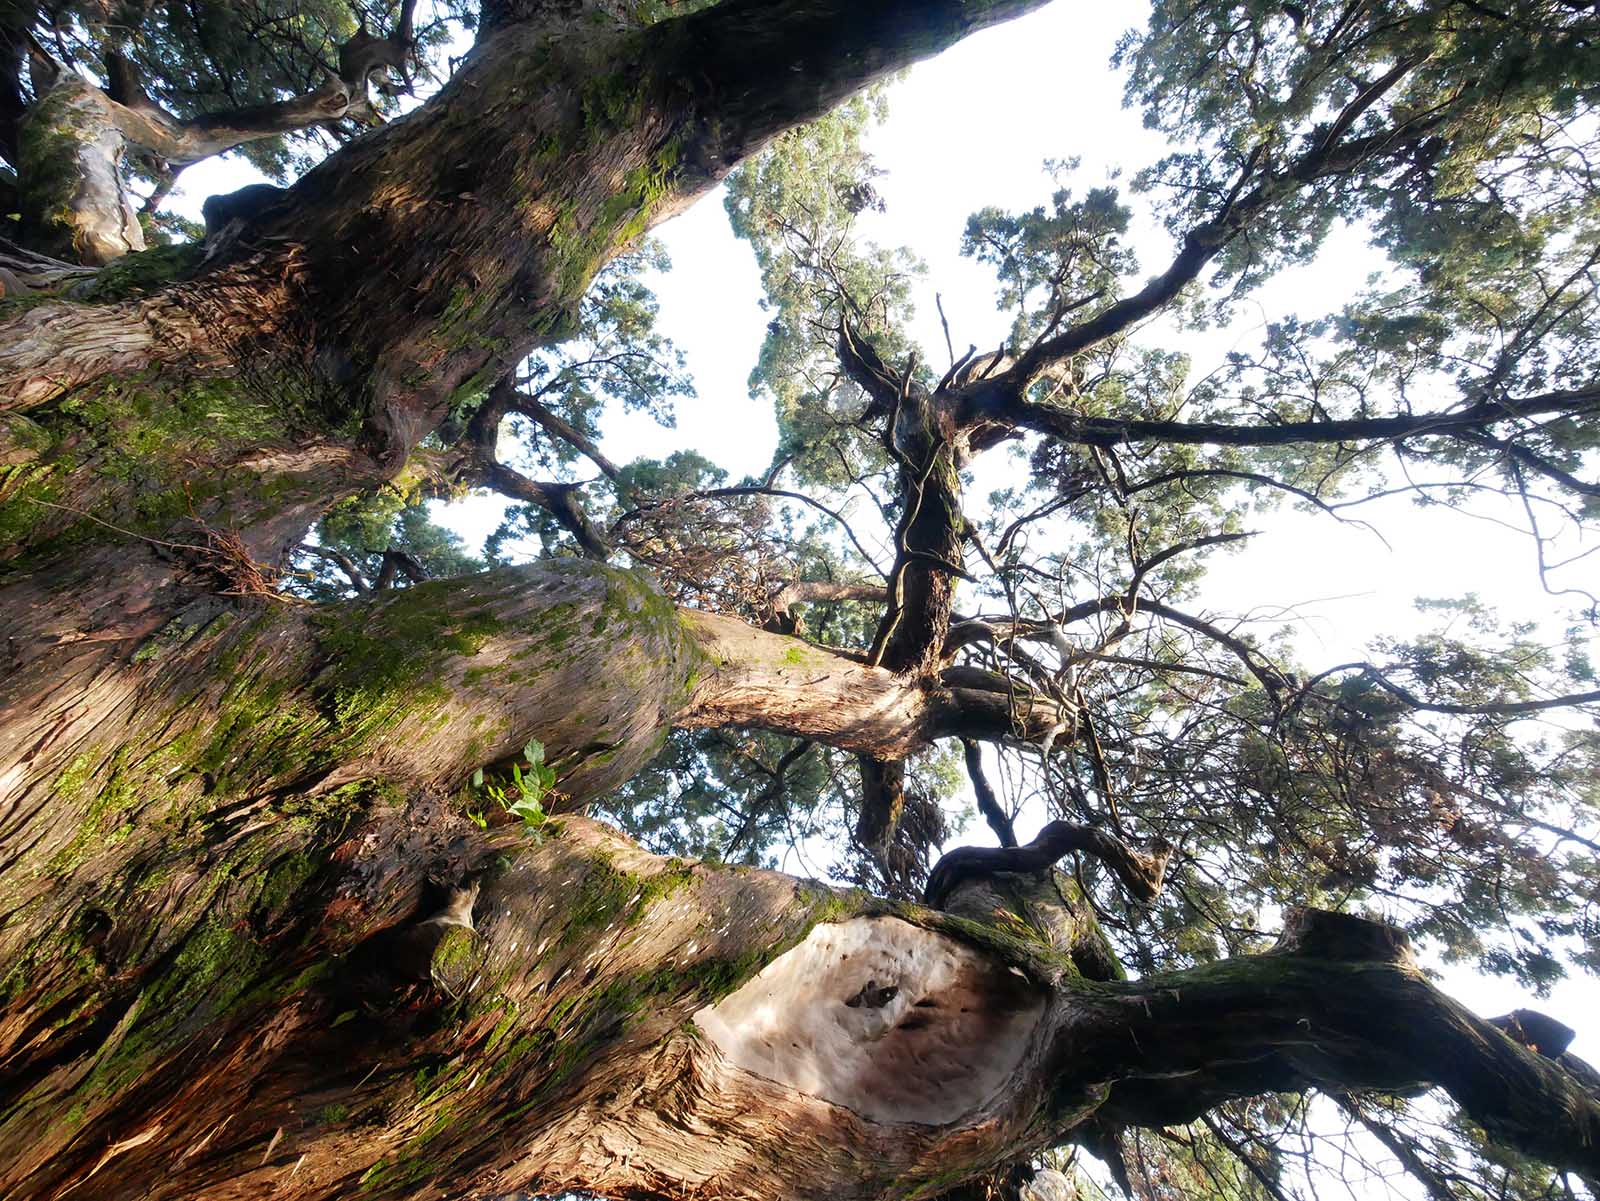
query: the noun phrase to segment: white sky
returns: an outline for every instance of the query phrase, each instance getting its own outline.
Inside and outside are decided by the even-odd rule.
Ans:
[[[1020,209],[1047,202],[1055,186],[1042,167],[1045,159],[1080,158],[1075,192],[1104,183],[1119,166],[1126,177],[1161,154],[1165,141],[1143,128],[1140,114],[1120,108],[1121,84],[1107,65],[1111,49],[1136,12],[1134,5],[1058,5],[971,38],[911,71],[890,93],[888,122],[868,140],[883,177],[875,182],[887,211],[862,218],[862,234],[885,245],[910,245],[928,264],[927,284],[918,292],[918,340],[936,367],[948,359],[932,293],[940,293],[958,355],[971,343],[998,345],[1011,320],[995,308],[991,270],[958,254],[967,215],[986,205]],[[1411,631],[1413,598],[1478,594],[1505,614],[1551,617],[1566,611],[1539,586],[1531,540],[1503,526],[1436,507],[1421,513],[1407,500],[1366,505],[1352,514],[1377,526],[1389,543],[1328,516],[1285,510],[1255,525],[1266,531],[1239,553],[1214,558],[1201,603],[1218,612],[1277,614],[1291,605],[1300,619],[1297,649],[1308,666],[1358,659],[1373,636]],[[671,251],[675,270],[656,282],[664,330],[686,353],[701,399],[680,405],[677,431],[638,427],[609,437],[607,451],[659,457],[675,446],[695,447],[739,476],[768,466],[777,435],[769,409],[748,398],[747,383],[767,322],[753,255],[729,231],[720,191],[656,231]],[[1332,240],[1313,268],[1287,274],[1262,291],[1256,320],[1213,339],[1211,353],[1222,353],[1249,329],[1292,312],[1319,316],[1357,289],[1380,263],[1355,232],[1345,231]],[[1530,1003],[1582,1029],[1572,1050],[1600,1060],[1600,990],[1589,980],[1566,981],[1547,1002],[1536,1001],[1515,983],[1454,967],[1445,982],[1455,995],[1487,1017]],[[1171,244],[1151,221],[1135,219],[1142,271],[1162,269]],[[1600,592],[1600,564],[1568,577]],[[1515,525],[1520,515],[1503,507],[1487,515]],[[984,496],[994,481],[969,488],[969,497]]]
[[[887,213],[863,216],[862,233],[886,245],[909,244],[929,264],[928,283],[919,291],[917,336],[929,361],[942,367],[947,358],[932,295],[941,293],[958,354],[971,342],[985,348],[999,344],[1010,318],[995,311],[991,273],[957,253],[967,215],[986,204],[1015,209],[1046,203],[1054,187],[1042,160],[1079,157],[1075,192],[1104,183],[1118,167],[1126,177],[1161,154],[1163,142],[1120,106],[1121,85],[1107,64],[1118,35],[1142,15],[1142,6],[1059,4],[968,39],[937,59],[917,66],[890,93],[890,121],[868,143],[885,175],[876,183]],[[1530,539],[1495,523],[1398,501],[1365,507],[1353,514],[1377,526],[1391,544],[1326,517],[1287,510],[1253,525],[1266,531],[1238,554],[1217,557],[1202,590],[1202,606],[1217,612],[1277,615],[1292,607],[1299,620],[1298,653],[1312,667],[1358,658],[1373,635],[1410,632],[1413,597],[1479,594],[1507,615],[1557,621],[1567,608],[1540,590]],[[763,471],[770,462],[777,434],[770,410],[748,397],[747,382],[767,321],[753,256],[729,231],[720,189],[654,232],[669,246],[675,270],[653,281],[661,302],[661,328],[686,354],[699,397],[679,403],[676,429],[665,430],[637,417],[608,425],[603,448],[619,462],[694,447],[737,476]],[[1219,354],[1259,324],[1296,311],[1309,318],[1337,307],[1378,265],[1356,233],[1337,234],[1313,267],[1287,274],[1262,291],[1254,317],[1241,328],[1215,335],[1195,353]],[[1587,981],[1561,984],[1548,1002],[1536,1002],[1512,983],[1453,969],[1446,980],[1453,993],[1486,1016],[1531,1003],[1582,1029],[1573,1051],[1600,1061],[1600,991]],[[185,171],[174,206],[195,216],[204,197],[252,181],[248,167],[213,160]],[[1146,273],[1163,268],[1171,243],[1147,218],[1136,217],[1132,238]],[[503,502],[485,497],[463,502],[453,522],[476,543],[495,522]],[[980,497],[998,482],[987,473],[1006,470],[1003,452],[994,452],[969,496]],[[1590,562],[1565,577],[1600,592],[1600,563]],[[1516,525],[1521,514],[1502,509],[1489,515]],[[1133,196],[1136,215],[1149,206]]]

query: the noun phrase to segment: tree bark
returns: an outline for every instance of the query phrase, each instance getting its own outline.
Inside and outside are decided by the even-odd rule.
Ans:
[[[1136,982],[1106,978],[1080,950],[1100,936],[1068,883],[1025,876],[984,895],[1013,899],[996,926],[745,869],[714,869],[646,856],[607,828],[569,817],[538,839],[505,829],[437,859],[437,868],[479,881],[466,920],[411,921],[363,940],[362,892],[342,890],[294,930],[213,913],[204,957],[190,944],[161,963],[107,1020],[94,1044],[7,1028],[13,1104],[0,1124],[7,1196],[286,1197],[420,1197],[586,1187],[612,1196],[929,1197],[1050,1144],[1092,1119],[1149,1124],[1179,1120],[1229,1095],[1310,1085],[1394,1089],[1440,1084],[1494,1134],[1566,1168],[1594,1171],[1600,1107],[1562,1068],[1469,1015],[1429,986],[1394,942],[1351,936],[1340,915],[1298,915],[1333,936],[1289,939],[1274,953]],[[127,931],[87,924],[83,957],[112,984]],[[358,827],[343,849],[359,862],[365,835]],[[297,943],[292,972],[283,969],[282,942]],[[1375,1005],[1402,1020],[1371,1023]]]
[[[188,647],[217,598],[268,605],[274,574],[322,511],[401,472],[415,445],[453,405],[469,409],[532,345],[558,336],[594,270],[632,238],[713,184],[740,156],[879,75],[1033,5],[1022,0],[983,4],[815,3],[738,0],[638,31],[567,15],[499,27],[433,102],[332,157],[268,210],[206,245],[136,254],[84,281],[60,264],[61,287],[0,311],[0,547],[8,697],[17,718],[5,741],[29,796],[77,759],[80,740],[124,737],[135,701],[154,690],[213,697],[228,681],[205,678],[226,649],[213,639],[194,661],[130,660],[160,630]],[[718,723],[751,708],[732,684],[717,694],[702,688],[684,721]],[[933,684],[927,730],[971,711],[997,713],[993,700],[970,688],[972,705],[944,706]],[[269,622],[306,653],[318,644],[299,617]],[[852,736],[920,745],[926,734],[886,734],[885,720]],[[440,771],[472,770],[462,745],[438,752]],[[790,715],[778,727],[805,727],[804,715]],[[746,691],[766,686],[756,671]]]
[[[629,776],[673,725],[755,724],[895,761],[942,734],[1034,738],[1063,724],[1058,702],[928,660],[911,675],[713,615],[674,609],[641,577],[596,563],[546,563],[319,608],[284,603],[272,574],[328,505],[394,476],[447,410],[467,410],[534,345],[559,336],[592,273],[622,245],[711,185],[741,156],[873,78],[1031,4],[733,1],[641,30],[506,15],[437,100],[332,158],[266,211],[201,247],[133,255],[85,281],[64,264],[41,271],[60,286],[0,311],[0,1161],[4,1194],[21,1198],[422,1197],[533,1186],[692,1196],[927,1196],[1027,1155],[1100,1108],[1120,1120],[1159,1120],[1218,1095],[1334,1078],[1345,1088],[1439,1079],[1498,1132],[1559,1164],[1595,1144],[1592,1107],[1535,1055],[1453,1010],[1402,964],[1333,962],[1302,952],[1166,981],[1115,982],[1088,915],[1035,879],[1021,923],[1039,938],[759,873],[656,861],[576,816],[533,838],[464,781],[541,743],[558,776],[549,809],[572,810]],[[819,1020],[816,1034],[752,1038],[762,1006],[729,996],[794,947],[774,1013]],[[1364,1059],[1360,1013],[1400,998],[1428,1037]],[[860,980],[840,957],[853,946],[886,973]],[[1444,1062],[1459,1049],[1516,1088]],[[1229,1005],[1261,1016],[1235,1029]]]
[[[279,203],[207,244],[203,261],[166,251],[66,296],[44,298],[0,323],[0,406],[29,413],[107,375],[181,369],[209,375],[247,368],[276,399],[291,393],[331,428],[360,427],[361,449],[391,475],[450,410],[470,410],[529,350],[563,336],[590,277],[619,249],[714,185],[736,162],[782,130],[822,112],[854,90],[985,25],[1025,12],[1043,0],[1001,0],[983,5],[734,0],[638,31],[577,18],[508,24],[485,39],[438,97],[412,114],[352,144],[301,180]]]
[[[413,912],[432,877],[477,870],[500,844],[476,831],[467,814],[494,805],[461,786],[477,767],[512,760],[535,738],[559,776],[546,807],[567,812],[622,782],[643,764],[673,725],[758,725],[874,752],[904,754],[948,730],[983,731],[1027,717],[1002,695],[914,682],[803,641],[672,605],[639,575],[576,559],[419,584],[401,592],[323,607],[200,598],[163,625],[143,614],[166,609],[137,590],[161,585],[124,571],[125,593],[92,610],[72,607],[70,581],[47,595],[38,575],[0,590],[0,613],[51,614],[52,625],[7,624],[9,662],[0,698],[0,846],[4,851],[0,1063],[4,1094],[23,1098],[0,1122],[0,1161],[63,1162],[84,1112],[106,1113],[105,1142],[133,1137],[131,1098],[172,1084],[178,1061],[218,1066],[191,1041],[214,1044],[238,1003],[256,1028],[282,1006],[305,971]],[[106,1080],[96,1067],[127,1039],[145,1051]],[[60,1134],[39,1144],[41,1160],[21,1148],[43,1124]],[[233,961],[242,958],[261,978],[234,979]],[[91,577],[115,565],[92,555],[82,568]]]
[[[488,802],[454,792],[476,768],[514,757],[535,737],[560,773],[552,808],[577,807],[637,769],[671,725],[739,721],[874,747],[915,747],[946,728],[1010,728],[1005,698],[929,682],[913,687],[821,648],[678,612],[632,575],[574,565],[423,584],[380,600],[316,609],[285,604],[272,590],[277,565],[327,506],[393,476],[452,404],[464,407],[538,341],[559,337],[590,276],[614,251],[713,183],[745,153],[877,76],[1026,6],[742,4],[635,33],[578,24],[504,27],[435,102],[334,157],[273,207],[204,246],[133,254],[93,277],[31,258],[30,277],[51,285],[0,310],[0,940],[7,967],[0,990],[1,1151],[8,1195],[115,1195],[188,1119],[236,1111],[251,1148],[198,1129],[148,1193],[238,1195],[241,1164],[264,1153],[243,1114],[312,1095],[272,1066],[282,1053],[330,1062],[301,1038],[306,975],[415,913],[435,876],[476,858],[484,843],[468,815]],[[401,1114],[363,1109],[352,1148],[383,1127],[400,1140]],[[346,1012],[385,1006],[360,991],[348,1010],[312,1006],[322,1035]],[[298,1177],[311,1196],[343,1191],[312,1174]]]
[[[115,51],[107,55],[108,90],[99,89],[73,70],[54,63],[54,79],[15,122],[22,234],[31,249],[95,266],[146,249],[142,228],[129,196],[124,164],[129,150],[146,152],[176,170],[248,142],[347,118],[374,119],[367,86],[373,73],[386,69],[402,70],[413,44],[412,16],[415,0],[405,0],[395,33],[380,39],[361,30],[338,50],[339,71],[307,95],[180,120],[149,99],[131,62]]]

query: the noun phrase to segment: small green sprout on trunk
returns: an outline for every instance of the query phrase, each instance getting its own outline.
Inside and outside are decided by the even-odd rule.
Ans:
[[[511,779],[509,785],[487,779],[482,768],[475,771],[471,779],[471,787],[483,797],[522,822],[526,831],[531,834],[539,831],[548,818],[541,801],[553,788],[557,779],[555,770],[544,762],[544,744],[534,738],[523,747],[523,762],[513,762],[510,767]],[[468,817],[481,828],[488,828],[488,819],[485,811],[468,809]]]

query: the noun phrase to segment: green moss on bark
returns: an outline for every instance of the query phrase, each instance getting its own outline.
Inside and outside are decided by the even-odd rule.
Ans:
[[[648,230],[656,207],[674,188],[682,154],[681,144],[675,139],[662,144],[646,164],[635,167],[625,174],[614,192],[602,202],[592,220],[582,220],[571,206],[559,214],[550,236],[555,257],[559,292],[564,296],[581,296],[598,270],[619,249],[632,244]],[[637,104],[637,83],[630,94]]]
[[[90,85],[68,72],[65,78],[39,95],[18,128],[18,171],[25,185],[21,193],[22,221],[28,244],[41,253],[71,262],[76,256],[72,207],[80,187],[81,170],[77,159],[85,142],[94,140],[93,113],[85,107],[83,94]]]
[[[333,722],[350,737],[361,737],[420,704],[440,701],[447,693],[435,677],[445,657],[474,655],[487,639],[503,629],[503,624],[486,605],[466,614],[451,611],[457,593],[450,581],[435,581],[410,587],[382,605],[334,609],[318,617],[319,638],[329,664],[318,681],[331,699]]]
[[[93,278],[68,289],[68,298],[96,304],[112,303],[152,292],[184,277],[200,264],[204,257],[204,246],[198,243],[178,243],[152,248],[125,256],[101,268]]]
[[[86,541],[115,541],[127,536],[160,537],[170,533],[174,524],[205,509],[212,524],[228,528],[264,521],[288,502],[297,486],[291,477],[263,474],[248,468],[228,469],[227,464],[260,447],[280,444],[297,433],[326,430],[299,389],[225,376],[164,377],[152,372],[105,380],[75,391],[30,425],[27,462],[0,471],[0,552],[15,555],[11,570],[25,570],[34,559]],[[210,471],[197,471],[197,464],[216,464]]]

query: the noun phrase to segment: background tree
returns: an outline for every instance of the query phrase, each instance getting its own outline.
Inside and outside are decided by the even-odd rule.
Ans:
[[[165,239],[159,207],[185,166],[239,148],[259,168],[281,180],[290,168],[305,169],[312,146],[325,151],[396,111],[396,99],[412,89],[414,75],[432,76],[446,26],[441,19],[416,26],[416,0],[372,7],[340,1],[206,5],[143,0],[48,3],[14,0],[0,14],[0,155],[8,166],[8,208],[24,242],[60,257],[97,265],[146,247],[146,228]],[[148,183],[150,192],[136,208],[135,183]],[[439,13],[466,17],[464,7],[444,4]]]
[[[855,245],[847,221],[875,204],[856,108],[778,144],[730,193],[769,280],[773,334],[755,382],[779,399],[785,441],[766,477],[731,483],[700,456],[612,465],[595,442],[601,398],[656,410],[681,387],[636,273],[600,269],[749,153],[910,59],[1029,6],[731,3],[683,10],[487,4],[474,54],[418,114],[352,142],[259,211],[217,227],[201,247],[151,251],[98,273],[9,249],[28,296],[8,304],[1,361],[8,676],[0,687],[6,920],[0,1148],[15,1195],[434,1195],[521,1187],[849,1196],[1018,1188],[1031,1164],[1079,1143],[1151,1193],[1185,1179],[1271,1195],[1282,1170],[1262,1139],[1300,1090],[1325,1089],[1427,1182],[1439,1156],[1379,1113],[1387,1098],[1437,1084],[1489,1140],[1535,1157],[1516,1187],[1597,1172],[1600,1099],[1563,1026],[1529,1010],[1484,1023],[1425,982],[1399,929],[1329,909],[1374,906],[1541,985],[1593,896],[1586,736],[1541,746],[1516,737],[1511,718],[1593,700],[1582,661],[1493,636],[1488,619],[1330,671],[1302,667],[1190,606],[1199,555],[1242,539],[1241,487],[1329,508],[1359,497],[1375,449],[1453,474],[1423,489],[1505,487],[1531,507],[1586,504],[1593,407],[1584,196],[1593,15],[1567,6],[1504,17],[1477,7],[1163,8],[1126,50],[1136,95],[1190,139],[1148,176],[1180,233],[1176,257],[1148,283],[1135,278],[1121,197],[1105,187],[1027,214],[980,213],[968,233],[1018,310],[1008,345],[927,368],[903,332],[905,257]],[[1401,244],[1401,275],[1330,322],[1288,325],[1199,385],[1141,327],[1207,274],[1240,296],[1345,214],[1368,215]],[[842,892],[761,871],[654,858],[573,812],[633,781],[609,806],[664,849],[754,858],[782,817],[813,810],[854,834],[842,870],[873,889]],[[463,483],[504,490],[522,505],[493,550],[526,529],[547,558],[442,580],[403,565],[451,550],[406,505]],[[998,846],[937,855],[956,739]],[[1026,481],[973,517],[963,471],[1011,444],[1027,458]],[[835,502],[858,490],[878,502],[892,557],[878,564]],[[339,569],[296,584],[322,603],[290,604],[275,577],[293,553]],[[1016,827],[1030,792],[1052,819],[1030,843]],[[1255,919],[1285,902],[1280,933],[1269,951]],[[992,788],[981,742],[1011,749]],[[536,440],[502,451],[508,420]]]

